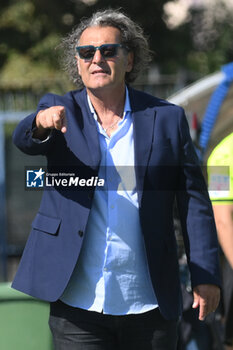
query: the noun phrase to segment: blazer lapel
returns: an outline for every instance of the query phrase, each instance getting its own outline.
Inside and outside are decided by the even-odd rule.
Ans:
[[[97,169],[99,165],[101,159],[101,155],[99,141],[98,132],[97,130],[95,121],[91,113],[88,105],[86,93],[86,89],[83,89],[83,90],[75,94],[74,95],[75,99],[79,106],[80,106],[83,118],[82,131],[83,135],[84,135],[89,152],[91,163],[90,165],[94,168]]]
[[[137,186],[138,190],[139,202],[140,204],[143,188],[144,178],[148,162],[153,140],[153,135],[155,116],[155,110],[148,110],[143,113],[142,111],[133,113],[134,133],[135,162],[135,167]]]
[[[154,129],[155,119],[156,113],[154,108],[146,107],[140,99],[136,97],[130,88],[130,99],[131,103],[132,113],[134,128],[134,138],[135,160],[135,165],[136,177],[139,199],[140,204],[143,189],[143,185],[145,173],[147,167],[151,149],[153,141]]]

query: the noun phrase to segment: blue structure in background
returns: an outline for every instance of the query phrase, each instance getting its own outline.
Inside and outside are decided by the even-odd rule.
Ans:
[[[223,102],[229,90],[230,86],[233,81],[233,62],[228,64],[224,65],[221,69],[224,74],[224,77],[222,81],[215,90],[211,97],[209,102],[204,116],[202,122],[202,128],[200,136],[199,144],[202,149],[204,154],[208,145],[211,133],[214,126]]]

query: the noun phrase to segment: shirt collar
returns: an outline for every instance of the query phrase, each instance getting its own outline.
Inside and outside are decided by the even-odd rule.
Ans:
[[[126,116],[127,112],[131,112],[131,107],[130,103],[129,94],[127,86],[126,87],[126,95],[124,109],[123,120],[125,116]],[[90,99],[89,95],[87,93],[87,99],[90,110],[95,120],[97,121],[97,116],[93,106]]]

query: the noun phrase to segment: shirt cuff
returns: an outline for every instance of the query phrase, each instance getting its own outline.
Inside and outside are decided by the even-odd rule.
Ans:
[[[43,140],[42,140],[32,137],[32,141],[38,144],[43,143],[47,141],[51,138],[52,134],[52,130],[51,130],[49,135]],[[35,130],[36,132],[37,127],[33,127],[31,131],[32,135],[34,132]]]

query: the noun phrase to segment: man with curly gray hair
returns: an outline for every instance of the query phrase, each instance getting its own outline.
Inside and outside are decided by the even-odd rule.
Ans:
[[[20,122],[14,133],[14,142],[24,152],[31,155],[44,154],[47,158],[48,166],[63,176],[64,168],[69,174],[75,167],[78,176],[72,180],[73,187],[67,190],[67,178],[58,180],[51,191],[45,189],[39,210],[32,224],[32,229],[20,265],[13,283],[14,288],[51,303],[49,322],[56,350],[112,350],[116,349],[153,350],[176,350],[177,328],[182,309],[180,281],[172,214],[175,198],[180,214],[184,239],[191,277],[194,299],[193,308],[199,308],[199,319],[202,320],[217,307],[219,299],[219,283],[218,247],[212,210],[205,184],[192,143],[183,109],[158,98],[133,89],[130,85],[151,60],[147,41],[141,28],[119,10],[107,10],[94,13],[91,18],[83,20],[62,42],[61,46],[64,52],[63,63],[71,78],[82,89],[69,92],[64,96],[48,94],[41,98],[37,110]],[[102,189],[96,179],[101,179]]]
[[[122,13],[118,11],[107,10],[94,13],[92,17],[87,19],[83,19],[78,26],[74,28],[72,32],[68,36],[64,38],[59,46],[62,52],[62,63],[70,78],[79,88],[84,86],[80,75],[77,69],[77,63],[74,55],[75,49],[79,41],[81,36],[85,29],[96,26],[105,27],[114,26],[112,27],[118,28],[121,34],[121,44],[125,46],[129,51],[133,52],[134,58],[134,62],[131,72],[126,72],[125,79],[125,83],[132,83],[138,76],[142,72],[148,67],[148,65],[151,60],[151,52],[149,49],[148,42],[142,30],[142,28]]]

